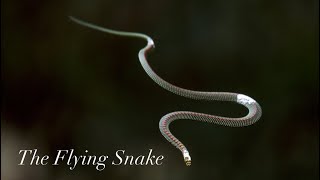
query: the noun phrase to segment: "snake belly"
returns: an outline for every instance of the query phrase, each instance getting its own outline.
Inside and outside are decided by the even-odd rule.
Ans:
[[[143,39],[147,41],[147,45],[138,52],[138,57],[143,68],[150,78],[163,88],[169,91],[178,95],[193,99],[199,100],[216,101],[226,101],[235,102],[244,106],[248,109],[248,113],[246,116],[237,118],[224,117],[201,113],[186,111],[178,111],[169,113],[162,117],[159,123],[159,127],[160,131],[165,138],[177,148],[181,151],[185,162],[187,166],[191,166],[191,157],[188,150],[183,143],[170,132],[169,127],[170,123],[176,120],[181,119],[187,119],[211,123],[215,123],[215,124],[233,127],[239,127],[248,126],[258,121],[262,114],[262,111],[260,106],[255,100],[248,96],[241,94],[234,93],[228,92],[211,92],[195,91],[182,88],[174,85],[164,80],[154,72],[148,63],[146,56],[149,51],[155,47],[153,40],[148,36],[141,33],[118,31],[101,27],[75,18],[74,17],[70,17],[71,20],[83,26],[103,32],[121,36],[129,37],[133,37]]]

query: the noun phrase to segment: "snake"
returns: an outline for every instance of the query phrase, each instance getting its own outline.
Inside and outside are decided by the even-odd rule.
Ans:
[[[236,118],[226,117],[188,111],[177,111],[169,113],[162,117],[159,122],[159,128],[162,135],[174,146],[180,150],[183,156],[186,166],[191,166],[191,157],[189,152],[183,143],[170,132],[169,126],[173,121],[178,120],[186,119],[210,123],[232,127],[241,127],[248,126],[253,124],[259,120],[262,114],[262,110],[259,104],[252,98],[247,95],[229,92],[212,92],[198,91],[181,88],[166,81],[156,74],[150,66],[148,62],[146,57],[149,52],[155,47],[154,41],[148,36],[142,33],[121,31],[106,28],[98,26],[71,16],[69,17],[72,21],[80,25],[99,31],[115,35],[128,37],[139,38],[147,41],[147,45],[139,50],[138,57],[140,62],[143,68],[149,77],[155,82],[163,88],[175,94],[188,98],[197,100],[216,101],[223,101],[234,102],[244,106],[248,109],[248,113],[243,117]]]

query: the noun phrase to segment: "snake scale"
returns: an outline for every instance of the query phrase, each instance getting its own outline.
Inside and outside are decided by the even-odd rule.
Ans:
[[[147,45],[139,51],[138,56],[141,64],[145,71],[149,76],[152,80],[165,89],[174,93],[178,95],[197,100],[220,101],[228,101],[235,102],[244,106],[248,109],[248,113],[245,117],[236,118],[224,117],[206,114],[187,111],[180,111],[172,112],[162,117],[159,123],[159,129],[163,136],[177,148],[181,151],[185,162],[187,166],[191,166],[191,158],[189,153],[187,149],[181,141],[180,141],[170,132],[169,127],[170,123],[176,120],[181,119],[187,119],[205,122],[234,127],[248,126],[258,121],[262,114],[261,106],[253,99],[248,96],[241,94],[226,92],[211,92],[195,91],[182,88],[169,83],[161,78],[154,72],[150,66],[147,61],[146,56],[149,51],[155,47],[153,40],[148,36],[141,33],[118,31],[105,28],[83,21],[73,17],[70,17],[71,20],[83,26],[103,32],[121,36],[140,38],[147,41]]]

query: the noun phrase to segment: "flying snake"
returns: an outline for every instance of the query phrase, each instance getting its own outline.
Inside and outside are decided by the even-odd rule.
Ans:
[[[228,101],[235,102],[244,106],[248,109],[248,113],[246,116],[238,118],[223,117],[201,113],[186,111],[178,111],[169,113],[162,117],[159,123],[159,127],[160,131],[165,138],[177,148],[181,151],[185,162],[187,166],[191,166],[191,157],[188,150],[181,141],[180,141],[170,132],[169,127],[170,123],[175,120],[182,119],[188,119],[205,122],[234,127],[239,127],[248,126],[253,124],[258,121],[262,114],[262,111],[260,106],[255,100],[248,96],[241,94],[234,93],[228,92],[207,92],[190,90],[178,87],[164,80],[155,73],[150,66],[147,61],[146,56],[151,49],[155,48],[154,41],[148,36],[144,34],[140,33],[119,31],[105,28],[77,19],[73,17],[70,17],[71,20],[83,26],[96,30],[120,36],[131,37],[143,39],[147,41],[147,45],[138,52],[138,57],[143,68],[150,78],[163,88],[176,94],[182,96],[189,98],[198,100],[219,101]]]

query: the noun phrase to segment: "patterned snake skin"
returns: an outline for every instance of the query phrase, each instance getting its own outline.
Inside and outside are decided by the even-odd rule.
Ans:
[[[226,92],[209,92],[195,91],[181,88],[171,84],[167,82],[157,75],[152,69],[149,65],[146,59],[146,55],[149,51],[155,47],[153,40],[149,36],[139,33],[126,32],[113,30],[97,26],[80,20],[73,17],[70,17],[71,20],[81,25],[100,31],[121,36],[141,38],[147,41],[147,45],[139,51],[138,56],[141,64],[148,75],[159,85],[165,89],[174,93],[178,95],[193,99],[200,100],[205,100],[228,101],[235,102],[239,104],[244,105],[249,111],[247,115],[243,117],[238,118],[234,118],[224,117],[200,113],[185,111],[179,111],[170,113],[162,117],[159,123],[159,127],[161,132],[163,136],[177,148],[182,152],[186,165],[189,166],[191,165],[191,158],[187,149],[170,131],[169,128],[170,123],[178,119],[188,119],[205,122],[234,127],[248,126],[258,121],[262,114],[261,108],[257,102],[253,99],[245,95],[241,94]]]

